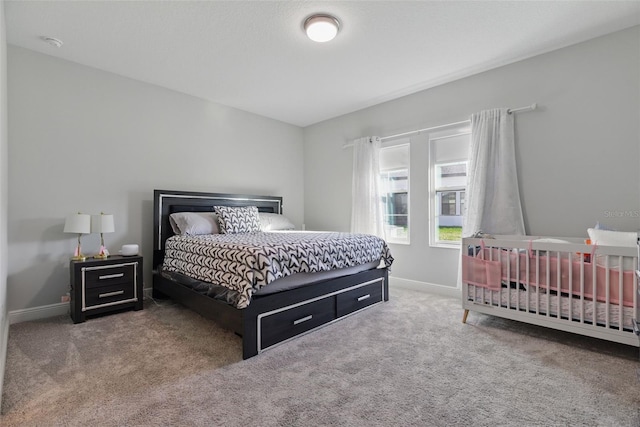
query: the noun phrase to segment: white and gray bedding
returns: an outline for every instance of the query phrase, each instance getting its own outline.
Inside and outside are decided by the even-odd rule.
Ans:
[[[237,308],[244,308],[249,305],[252,295],[265,286],[278,280],[299,273],[309,273],[322,272],[353,267],[381,260],[388,268],[394,260],[385,241],[375,236],[360,234],[304,232],[254,232],[235,234],[217,234],[193,236],[173,236],[166,241],[163,268],[163,275],[184,275],[201,282],[228,289],[225,299]]]

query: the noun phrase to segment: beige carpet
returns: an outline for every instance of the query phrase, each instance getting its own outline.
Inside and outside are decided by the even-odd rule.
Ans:
[[[145,311],[117,313],[75,325],[66,317],[11,325],[0,425],[7,426],[93,425],[101,426],[172,425],[195,426],[410,426],[524,426],[640,426],[640,383],[636,376],[639,349],[472,313],[466,326],[461,323],[462,310],[458,301],[406,290],[392,289],[390,301],[242,362],[240,339],[184,308],[167,301],[146,301]]]

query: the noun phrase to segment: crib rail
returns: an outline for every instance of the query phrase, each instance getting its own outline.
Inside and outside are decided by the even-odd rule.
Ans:
[[[640,270],[638,266],[640,247],[620,247],[587,245],[580,239],[544,239],[528,236],[495,236],[495,239],[464,238],[462,242],[462,301],[466,319],[469,310],[485,313],[626,344],[640,346],[640,326],[636,321],[640,316],[638,305]]]

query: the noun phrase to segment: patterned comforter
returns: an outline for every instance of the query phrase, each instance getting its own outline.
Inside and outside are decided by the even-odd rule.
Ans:
[[[238,308],[244,308],[249,305],[252,294],[260,288],[280,278],[302,272],[317,272],[350,267],[380,260],[388,267],[392,264],[393,258],[385,241],[372,235],[343,233],[293,232],[256,232],[237,234],[218,234],[194,236],[174,236],[166,240],[163,267],[164,271],[181,273],[195,279],[222,286],[238,292],[239,298],[234,305]]]

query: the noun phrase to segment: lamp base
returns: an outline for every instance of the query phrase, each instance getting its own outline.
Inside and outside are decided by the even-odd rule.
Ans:
[[[104,247],[104,244],[102,244],[98,253],[92,257],[95,259],[104,259],[108,258],[109,255],[109,251]]]
[[[78,255],[71,257],[71,260],[76,261],[85,261],[87,257],[81,254],[79,255]]]

